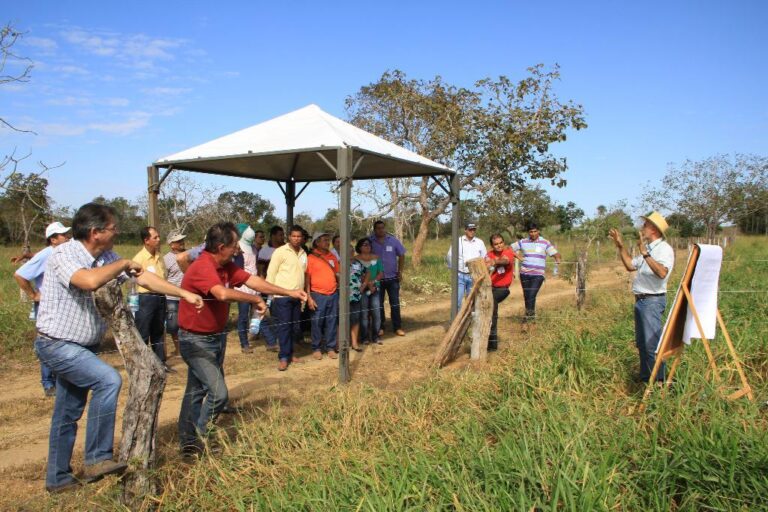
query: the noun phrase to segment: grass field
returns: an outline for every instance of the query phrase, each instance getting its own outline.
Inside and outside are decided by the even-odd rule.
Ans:
[[[700,344],[686,351],[672,392],[664,398],[655,393],[645,414],[636,412],[643,387],[630,382],[636,366],[629,292],[617,289],[591,295],[587,309],[579,313],[565,303],[542,318],[535,337],[493,358],[490,364],[442,370],[402,391],[355,385],[330,389],[311,404],[287,410],[274,403],[256,420],[236,424],[237,436],[220,436],[222,452],[192,465],[166,464],[157,471],[165,492],[155,500],[147,499],[147,507],[165,510],[575,510],[768,510],[768,413],[762,405],[768,391],[768,327],[766,238],[742,238],[726,252],[721,279],[720,307],[758,400],[726,402],[705,376],[707,361]],[[97,495],[54,498],[45,506],[72,510],[116,508],[116,488],[102,488]],[[447,242],[430,248],[424,280],[440,287],[447,277],[441,261]],[[0,327],[23,340],[24,329],[6,317],[25,314],[24,308],[4,307]],[[724,345],[719,337],[712,343],[720,362],[726,363]],[[17,341],[9,353],[20,353],[24,343]],[[675,287],[683,264],[679,260],[673,282]],[[3,282],[3,297],[15,296]],[[733,373],[722,374],[733,383]]]

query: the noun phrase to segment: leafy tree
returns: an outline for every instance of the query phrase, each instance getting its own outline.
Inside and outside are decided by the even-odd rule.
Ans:
[[[698,237],[703,236],[706,232],[706,226],[702,223],[697,223],[687,216],[680,213],[674,213],[665,217],[671,229],[681,237],[687,238],[690,237]]]
[[[727,155],[718,155],[699,161],[686,160],[682,165],[670,165],[660,187],[646,191],[643,197],[644,202],[662,209],[673,210],[689,218],[692,222],[704,224],[707,238],[715,237],[720,225],[727,221],[735,221],[760,207],[760,202],[746,200],[750,193],[761,188],[760,183],[765,181],[765,176],[768,172],[768,161],[764,157],[737,154],[734,158]]]
[[[572,230],[575,224],[579,222],[585,215],[583,210],[577,207],[575,203],[570,201],[565,205],[558,205],[556,208],[556,214],[560,227],[560,232],[564,232]]]
[[[38,241],[42,241],[45,227],[50,220],[50,200],[47,194],[48,180],[38,173],[23,174],[16,172],[8,177],[3,194],[0,198],[0,213],[7,238],[6,242],[21,242],[23,248],[28,252],[31,241],[31,236],[34,232],[39,234]]]
[[[538,183],[521,189],[512,189],[508,192],[499,191],[495,194],[487,196],[483,205],[483,210],[482,224],[494,231],[507,232],[513,238],[524,232],[528,222],[534,221],[542,228],[557,223],[556,207],[546,192]]]
[[[228,191],[220,194],[217,200],[219,210],[225,219],[235,222],[242,222],[247,223],[255,230],[259,229],[267,230],[273,225],[279,222],[277,218],[274,214],[275,206],[268,200],[255,193],[245,191],[235,192]]]
[[[550,72],[538,65],[528,69],[529,75],[516,84],[504,76],[494,79],[487,78],[476,83],[473,89],[459,88],[446,83],[438,76],[431,80],[409,80],[402,71],[385,72],[377,82],[362,87],[358,93],[347,98],[346,105],[351,123],[450,167],[459,173],[461,190],[473,190],[486,197],[492,197],[500,190],[506,193],[524,188],[528,178],[546,178],[559,187],[566,183],[560,176],[566,168],[566,161],[549,153],[550,144],[564,140],[567,129],[581,129],[586,127],[581,106],[559,102],[552,88],[560,75],[556,65]],[[412,257],[414,267],[419,265],[430,224],[447,211],[450,202],[448,197],[431,178],[414,180],[414,186],[389,197],[390,211],[397,215],[402,202],[414,202],[419,210],[420,223],[414,242]]]

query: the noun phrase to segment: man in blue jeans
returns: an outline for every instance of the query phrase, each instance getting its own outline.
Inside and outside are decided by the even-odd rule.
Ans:
[[[380,300],[381,322],[382,327],[378,333],[379,337],[383,335],[383,327],[385,320],[384,297],[388,296],[393,331],[399,336],[404,336],[405,332],[402,328],[399,293],[404,266],[406,249],[400,241],[392,235],[387,233],[384,221],[379,220],[374,223],[374,232],[370,237],[372,252],[382,260],[384,274],[380,284]]]
[[[35,322],[38,313],[40,297],[47,261],[54,248],[63,243],[68,242],[71,236],[71,228],[63,226],[61,222],[53,222],[46,227],[46,248],[38,252],[28,261],[14,273],[14,277],[21,290],[33,301],[33,314],[30,318]],[[55,376],[51,370],[41,362],[41,382],[46,397],[55,397]]]
[[[513,243],[510,247],[515,254],[516,258],[521,261],[520,272],[520,279],[525,305],[524,330],[527,323],[535,321],[535,311],[537,295],[545,279],[546,257],[553,257],[559,266],[561,260],[561,256],[553,244],[540,236],[539,226],[534,222],[530,222],[527,227],[529,237]],[[557,276],[557,265],[553,274]]]
[[[51,425],[46,476],[46,489],[53,493],[71,489],[81,482],[74,477],[70,464],[77,431],[77,421],[81,418],[90,391],[91,395],[86,431],[84,480],[89,483],[109,474],[123,473],[127,466],[124,462],[113,462],[114,423],[121,378],[119,373],[95,354],[107,326],[96,310],[91,293],[115,278],[125,279],[125,272],[133,272],[139,284],[153,291],[181,296],[186,301],[202,308],[202,300],[199,296],[183,291],[149,272],[142,272],[141,265],[118,256],[112,249],[118,229],[113,208],[104,205],[89,203],[81,207],[74,216],[72,228],[74,240],[55,248],[49,258],[41,294],[35,348],[38,358],[56,374],[56,394]]]
[[[666,219],[655,211],[642,218],[644,222],[639,234],[637,245],[639,255],[633,259],[627,251],[621,233],[615,229],[609,230],[609,235],[619,250],[619,256],[627,271],[637,271],[632,287],[635,298],[634,314],[635,322],[635,339],[639,354],[640,370],[637,380],[642,382],[649,381],[656,361],[656,350],[662,334],[662,316],[666,306],[666,290],[668,281],[674,265],[674,249],[663,239],[668,226]],[[664,366],[662,363],[655,379],[661,383],[664,379]]]
[[[203,449],[203,436],[207,433],[209,424],[224,410],[228,400],[228,390],[224,380],[223,365],[226,342],[226,328],[230,302],[247,302],[253,305],[261,315],[266,311],[266,306],[261,296],[248,294],[233,289],[243,285],[265,294],[283,294],[305,301],[306,295],[303,290],[291,291],[270,284],[260,277],[250,274],[237,266],[232,260],[238,248],[238,235],[235,225],[230,222],[223,222],[214,225],[208,230],[204,249],[200,255],[188,268],[182,281],[182,289],[199,294],[205,298],[204,306],[198,311],[186,303],[181,303],[179,311],[179,331],[181,354],[188,367],[187,383],[182,402],[178,425],[180,443],[183,455],[199,455]]]

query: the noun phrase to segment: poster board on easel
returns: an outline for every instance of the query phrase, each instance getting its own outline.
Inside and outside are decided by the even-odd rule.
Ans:
[[[719,375],[717,365],[709,343],[715,337],[717,324],[719,324],[740,377],[742,387],[725,398],[732,400],[745,395],[753,401],[753,395],[717,305],[719,275],[722,262],[722,250],[719,246],[695,244],[691,251],[681,280],[657,347],[657,359],[643,397],[644,401],[653,390],[656,377],[663,362],[675,357],[666,380],[666,386],[669,386],[679,364],[685,344],[690,344],[691,338],[700,338],[709,360],[709,370],[713,372],[714,381],[719,384]]]

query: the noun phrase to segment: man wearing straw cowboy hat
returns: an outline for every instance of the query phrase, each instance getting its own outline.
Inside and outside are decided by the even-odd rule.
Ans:
[[[639,234],[638,247],[639,255],[632,259],[625,246],[620,232],[616,229],[611,229],[608,234],[619,250],[620,259],[628,271],[637,271],[632,287],[635,298],[634,314],[635,322],[635,341],[639,352],[640,364],[639,381],[649,381],[656,359],[656,349],[662,333],[662,316],[666,306],[666,287],[674,265],[674,250],[663,238],[669,225],[661,214],[655,211],[641,218],[644,222]],[[659,382],[664,380],[664,365],[661,366],[656,378]]]

